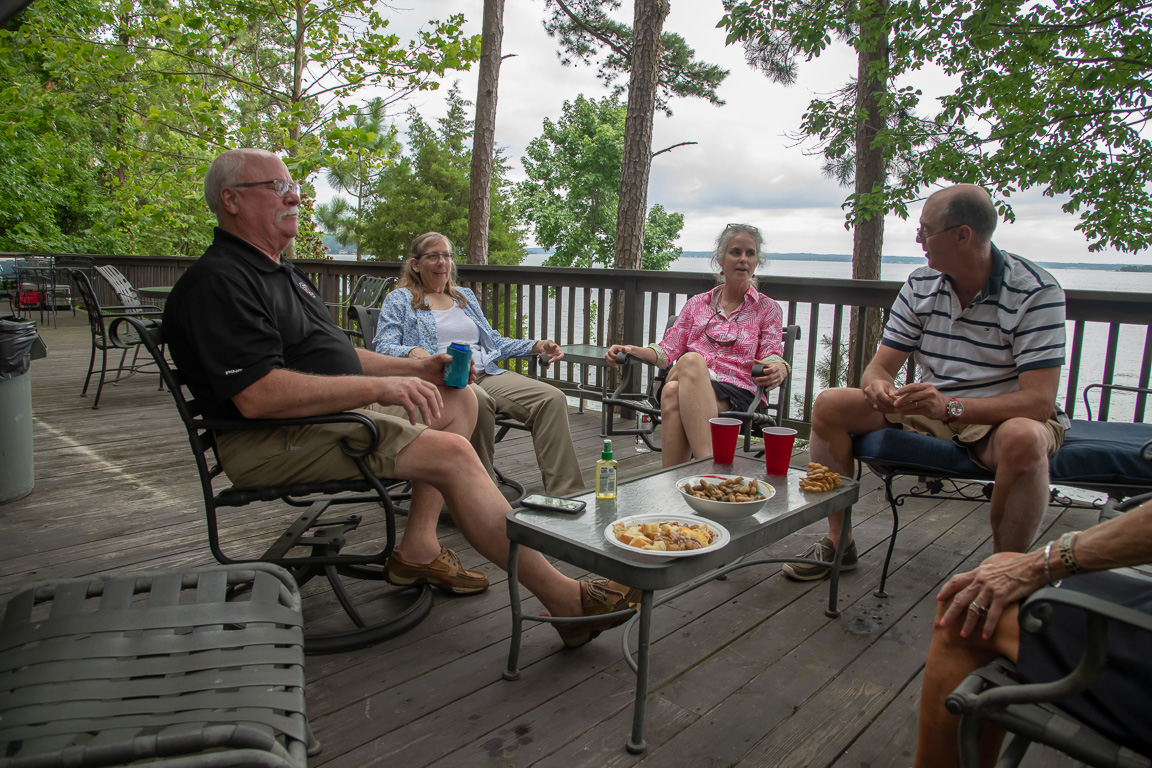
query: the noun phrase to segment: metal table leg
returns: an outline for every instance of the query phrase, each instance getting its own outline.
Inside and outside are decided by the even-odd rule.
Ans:
[[[829,596],[829,603],[825,613],[829,618],[837,618],[840,614],[838,607],[838,584],[841,571],[841,566],[848,539],[851,534],[851,505],[844,510],[839,542],[835,555],[830,577]]]
[[[505,680],[515,681],[519,679],[518,660],[521,642],[523,617],[518,585],[517,567],[518,563],[518,552],[519,544],[510,540],[509,549],[508,568],[507,572],[512,620],[512,628],[507,667],[502,675]]]
[[[639,616],[638,645],[638,666],[636,672],[636,687],[633,725],[631,738],[626,746],[629,753],[636,754],[643,753],[647,747],[643,736],[649,669],[649,653],[651,617],[653,609],[653,591],[646,590],[642,592]]]

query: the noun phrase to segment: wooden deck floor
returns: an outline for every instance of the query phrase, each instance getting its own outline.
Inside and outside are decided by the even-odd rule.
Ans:
[[[905,504],[887,600],[873,597],[891,519],[878,482],[867,474],[855,517],[861,565],[841,582],[841,617],[824,617],[825,586],[787,582],[776,565],[745,569],[667,604],[655,615],[646,755],[632,756],[623,749],[631,723],[634,679],[619,655],[620,629],[577,651],[565,651],[552,629],[539,624],[526,632],[519,682],[502,681],[510,624],[503,573],[479,557],[452,527],[442,526],[442,541],[492,577],[493,589],[468,599],[438,596],[431,617],[407,634],[367,650],[307,659],[310,720],[325,747],[314,766],[627,766],[907,766],[912,760],[920,679],[938,585],[956,570],[969,568],[991,551],[986,504],[916,501]],[[185,436],[168,393],[157,391],[155,378],[139,376],[105,390],[99,411],[78,395],[90,348],[83,317],[61,316],[59,327],[42,329],[50,356],[33,364],[36,488],[30,496],[0,507],[0,597],[30,580],[211,563],[204,537],[200,494]],[[515,433],[497,447],[497,465],[530,486],[539,484],[529,441]],[[227,526],[231,538],[253,541],[284,525],[279,506],[269,505],[267,515],[248,510]],[[580,454],[591,468],[600,447],[598,414],[572,414],[573,434]],[[1044,519],[1042,538],[1094,523],[1093,513],[1052,508]],[[616,442],[622,481],[659,462],[658,454],[636,454],[630,443]],[[311,627],[323,625],[335,608],[326,591],[307,585],[305,610]],[[769,548],[774,554],[798,553],[823,533],[816,525]],[[1034,746],[1026,765],[1069,765],[1070,760]],[[378,601],[379,584],[361,584],[354,594],[369,606]]]

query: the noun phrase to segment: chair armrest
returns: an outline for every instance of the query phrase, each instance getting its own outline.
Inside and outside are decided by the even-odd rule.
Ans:
[[[163,309],[149,305],[127,306],[116,305],[112,306],[101,306],[100,310],[104,315],[109,317],[116,316],[163,315]]]
[[[1152,395],[1152,388],[1127,386],[1127,385],[1095,383],[1085,387],[1082,393],[1083,400],[1087,415],[1089,421],[1094,420],[1092,409],[1088,397],[1090,390],[1099,389],[1103,392],[1107,392],[1109,399],[1113,391],[1119,391],[1140,394],[1147,396]]]
[[[1107,631],[1110,622],[1123,623],[1152,635],[1152,616],[1082,593],[1068,590],[1045,587],[1028,598],[1021,607],[1021,627],[1024,631],[1039,632],[1051,617],[1053,606],[1058,605],[1070,607],[1083,611],[1086,617],[1086,636],[1084,652],[1075,669],[1063,678],[1047,683],[1032,683],[994,688],[976,693],[971,685],[962,685],[946,698],[946,708],[954,714],[962,714],[992,707],[1002,708],[1014,704],[1054,702],[1079,694],[1090,686],[1107,660]]]
[[[273,419],[219,419],[197,418],[193,421],[197,427],[203,429],[238,431],[324,424],[352,423],[360,425],[366,429],[369,437],[367,448],[361,450],[351,449],[343,439],[344,449],[350,456],[362,458],[372,452],[379,445],[380,435],[376,423],[369,417],[361,413],[347,411],[338,413],[305,417]]]

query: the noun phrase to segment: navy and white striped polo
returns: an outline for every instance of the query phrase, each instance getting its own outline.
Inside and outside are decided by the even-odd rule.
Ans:
[[[923,382],[931,383],[948,396],[986,397],[1019,391],[1019,372],[1064,365],[1065,359],[1065,294],[1056,280],[1047,272],[1021,257],[992,247],[992,270],[987,284],[967,307],[961,307],[947,276],[927,266],[913,271],[901,289],[885,327],[881,344],[912,354]]]

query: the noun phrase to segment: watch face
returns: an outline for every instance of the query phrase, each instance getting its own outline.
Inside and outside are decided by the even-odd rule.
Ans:
[[[953,418],[958,418],[962,416],[964,412],[964,408],[961,402],[954,400],[950,400],[947,406],[947,414]]]

